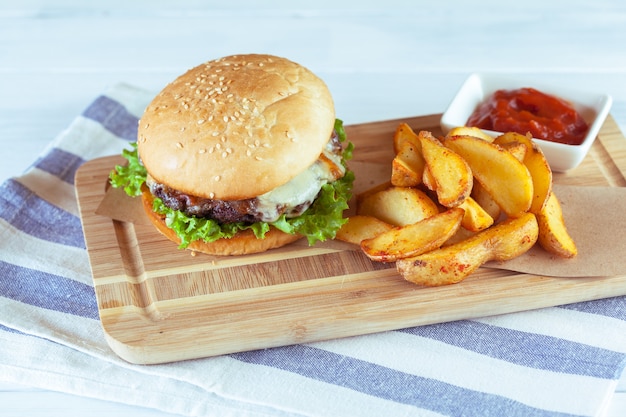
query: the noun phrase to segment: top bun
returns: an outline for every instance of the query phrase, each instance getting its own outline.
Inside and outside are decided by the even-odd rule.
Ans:
[[[313,164],[319,157],[330,138],[334,127],[335,115],[332,97],[325,83],[306,68],[289,60],[275,56],[254,54],[230,56],[207,62],[188,71],[166,86],[149,105],[139,123],[138,142],[139,155],[149,174],[157,181],[185,193],[201,197],[225,200],[238,200],[256,197],[286,183]]]

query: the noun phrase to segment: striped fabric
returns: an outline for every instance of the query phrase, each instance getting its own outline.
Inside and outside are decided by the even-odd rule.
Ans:
[[[96,100],[59,136],[23,176],[8,180],[0,187],[0,380],[148,407],[187,416],[581,416],[598,416],[609,400],[626,362],[626,297],[622,297],[473,320],[418,327],[351,338],[242,353],[162,365],[138,366],[121,361],[109,348],[101,330],[90,272],[73,190],[74,172],[85,160],[118,153],[135,138],[138,117],[151,97],[148,93],[127,85],[116,85]]]

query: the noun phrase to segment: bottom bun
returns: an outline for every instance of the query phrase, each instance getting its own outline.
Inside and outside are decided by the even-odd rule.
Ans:
[[[285,233],[275,228],[271,227],[263,239],[257,239],[252,230],[246,230],[239,232],[231,238],[220,239],[212,242],[207,242],[200,240],[193,241],[188,245],[187,249],[212,255],[243,255],[264,252],[268,250],[281,247],[300,239],[302,236]],[[180,244],[180,239],[173,230],[166,226],[165,221],[165,216],[155,213],[152,208],[152,195],[147,191],[143,191],[142,196],[143,208],[153,225],[167,238],[175,243]]]

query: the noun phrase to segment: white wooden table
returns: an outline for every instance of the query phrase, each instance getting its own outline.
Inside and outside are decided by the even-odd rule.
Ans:
[[[265,52],[286,56],[311,68],[327,82],[335,98],[338,116],[348,124],[442,112],[465,77],[473,71],[536,77],[558,85],[578,85],[588,89],[611,94],[615,101],[612,114],[626,132],[626,7],[621,0],[587,2],[578,0],[549,2],[532,0],[507,6],[496,0],[473,2],[453,0],[447,2],[410,0],[362,1],[322,0],[314,3],[282,0],[258,2],[244,0],[235,3],[193,0],[174,2],[160,0],[131,2],[119,0],[81,2],[77,0],[21,1],[0,0],[0,146],[2,150],[0,181],[21,173],[93,98],[114,82],[125,82],[156,91],[180,72],[205,60],[238,52]],[[107,416],[112,414],[157,417],[163,413],[0,382],[0,413],[4,416]],[[613,417],[626,415],[626,380],[623,376],[607,415]]]

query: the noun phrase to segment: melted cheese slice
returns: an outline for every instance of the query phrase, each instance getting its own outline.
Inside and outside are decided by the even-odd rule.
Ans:
[[[342,177],[345,173],[345,168],[341,162],[341,156],[334,153],[327,146],[317,161],[306,170],[287,183],[269,192],[257,197],[257,211],[262,214],[263,221],[268,222],[276,221],[283,212],[289,217],[295,217],[301,214],[309,207],[317,196],[323,185]]]

